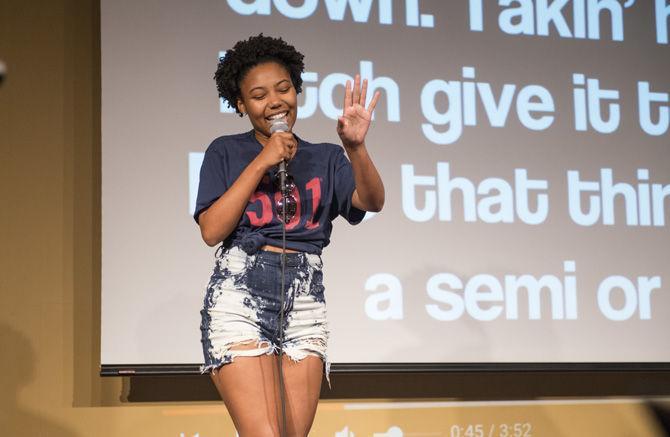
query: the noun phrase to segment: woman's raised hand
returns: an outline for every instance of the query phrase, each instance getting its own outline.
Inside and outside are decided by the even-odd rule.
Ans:
[[[360,75],[357,74],[352,88],[350,80],[346,82],[346,86],[343,111],[342,116],[338,118],[337,128],[337,132],[345,148],[355,148],[361,145],[364,141],[371,122],[373,112],[380,96],[380,91],[375,93],[367,109],[364,106],[366,101],[367,87],[367,80],[363,80],[361,88]]]

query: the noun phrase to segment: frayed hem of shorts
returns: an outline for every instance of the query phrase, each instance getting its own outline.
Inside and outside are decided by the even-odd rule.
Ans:
[[[298,362],[310,355],[320,358],[324,363],[324,370],[325,376],[329,389],[332,390],[331,382],[329,377],[331,364],[326,355],[312,350],[304,351],[304,355],[297,357],[288,353],[284,349],[283,353],[287,356],[294,362]],[[223,358],[215,359],[212,363],[205,365],[201,365],[199,369],[200,375],[209,374],[213,371],[233,362],[236,357],[241,355],[228,355]],[[274,345],[269,345],[270,349],[266,352],[262,352],[256,355],[246,355],[250,356],[271,355],[279,352],[278,346]]]
[[[218,369],[226,364],[230,364],[233,360],[231,359],[230,361],[220,360],[218,360],[211,364],[207,365],[201,365],[199,369],[199,371],[201,375],[205,374],[209,374],[213,371]]]
[[[257,341],[257,349],[229,349],[223,354],[223,358],[219,358],[213,357],[212,363],[201,365],[199,370],[201,375],[203,374],[210,373],[214,370],[218,369],[227,364],[234,362],[235,358],[239,357],[250,356],[272,355],[278,351],[278,347],[272,344],[267,340],[262,339],[260,340],[251,339],[247,341],[232,343],[235,345],[247,344],[248,342]],[[248,354],[243,353],[251,350],[252,350],[256,353]],[[259,346],[264,343],[268,344],[264,347]],[[234,353],[236,352],[243,352],[241,353]]]

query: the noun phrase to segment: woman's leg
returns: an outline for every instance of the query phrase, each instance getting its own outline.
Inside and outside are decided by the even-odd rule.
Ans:
[[[279,397],[276,355],[263,355],[256,357],[238,357],[232,362],[212,372],[211,376],[241,437],[254,436],[252,437],[278,436],[281,423],[281,410]],[[323,361],[315,356],[310,355],[297,362],[284,355],[283,366],[287,422],[287,437],[307,437],[312,424],[318,403],[323,371]]]
[[[315,416],[319,398],[323,372],[323,362],[318,356],[309,355],[297,362],[287,356],[283,356],[283,369],[286,395],[287,435],[291,437],[307,437]]]
[[[277,372],[276,359],[274,355],[263,355],[259,356],[237,356],[233,362],[212,371],[211,377],[228,410],[240,437],[279,437],[278,416],[279,394],[277,382]],[[237,348],[245,348],[243,345]]]

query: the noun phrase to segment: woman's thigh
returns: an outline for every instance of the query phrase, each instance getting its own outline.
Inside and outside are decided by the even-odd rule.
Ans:
[[[314,420],[319,399],[323,374],[323,361],[318,357],[311,354],[299,361],[294,361],[287,356],[283,356],[283,372],[284,376],[288,435],[301,437],[307,436]]]
[[[276,384],[277,376],[277,369],[275,355],[262,355],[260,356],[239,356],[232,362],[212,371],[211,377],[226,406],[240,437],[253,436],[271,437],[279,436],[278,421],[279,392]]]

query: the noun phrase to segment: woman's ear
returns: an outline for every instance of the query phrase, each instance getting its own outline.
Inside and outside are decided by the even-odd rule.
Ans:
[[[238,110],[242,113],[242,115],[246,114],[246,108],[242,100],[238,98],[237,102],[237,106]]]

